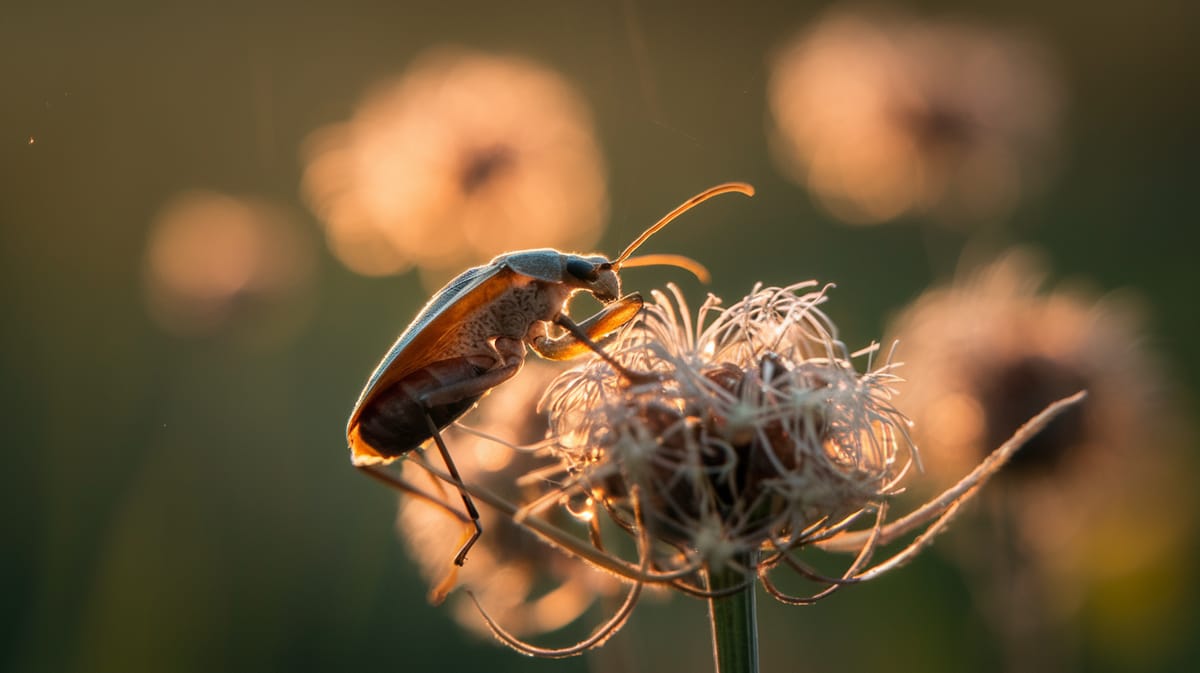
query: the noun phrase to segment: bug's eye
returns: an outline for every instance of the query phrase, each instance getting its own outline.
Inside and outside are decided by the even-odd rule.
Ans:
[[[597,280],[598,276],[598,272],[594,264],[580,259],[573,259],[567,262],[566,269],[568,273],[580,280],[591,282]]]

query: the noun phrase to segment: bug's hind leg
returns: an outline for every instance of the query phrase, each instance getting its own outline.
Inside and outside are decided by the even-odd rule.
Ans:
[[[482,529],[479,512],[466,489],[459,472],[437,427],[427,410],[425,414],[426,421],[448,471],[460,493],[473,529],[468,531],[464,537],[466,537],[455,557],[454,564],[462,567],[469,551],[482,534]]]
[[[427,427],[436,444],[450,476],[461,496],[473,529],[469,529],[453,563],[462,567],[469,551],[482,534],[479,513],[466,488],[442,436],[439,428],[432,415],[433,410],[442,406],[473,398],[477,399],[489,390],[514,376],[522,367],[524,356],[524,346],[521,341],[509,338],[497,338],[493,344],[496,354],[497,365],[481,375],[447,384],[426,393],[419,398]]]

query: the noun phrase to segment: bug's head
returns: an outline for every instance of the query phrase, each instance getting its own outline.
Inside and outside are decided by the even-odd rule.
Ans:
[[[656,265],[671,265],[689,270],[704,282],[708,281],[708,271],[696,261],[679,255],[657,254],[630,257],[648,238],[661,229],[679,215],[700,203],[719,194],[734,192],[750,196],[754,194],[753,186],[745,183],[733,182],[715,186],[693,197],[676,208],[646,230],[631,243],[614,259],[596,255],[563,255],[564,267],[561,277],[564,284],[574,289],[587,291],[606,304],[621,297],[621,287],[618,272],[623,268]]]
[[[564,281],[568,285],[590,293],[603,303],[608,303],[615,300],[621,296],[620,280],[615,265],[603,256],[566,255]]]

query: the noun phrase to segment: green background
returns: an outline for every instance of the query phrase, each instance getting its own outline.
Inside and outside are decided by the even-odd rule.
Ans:
[[[307,323],[286,338],[267,343],[227,335],[188,340],[163,334],[146,315],[141,284],[146,231],[163,203],[180,190],[200,188],[275,198],[292,206],[317,238],[318,224],[299,199],[300,143],[310,131],[348,116],[369,84],[397,73],[422,49],[445,42],[537,58],[577,84],[592,107],[608,165],[612,217],[600,249],[613,252],[667,209],[705,186],[735,178],[759,189],[755,200],[721,199],[688,216],[687,231],[665,230],[655,246],[702,260],[715,272],[714,292],[737,298],[754,282],[786,283],[811,277],[839,284],[829,310],[851,345],[879,338],[888,316],[952,270],[959,235],[925,228],[916,218],[870,229],[839,226],[772,166],[765,143],[767,54],[824,9],[816,3],[651,3],[629,2],[402,2],[150,3],[6,2],[0,13],[0,418],[4,431],[0,488],[4,549],[0,562],[0,667],[14,671],[587,670],[590,660],[532,661],[469,635],[424,600],[424,589],[392,530],[394,497],[350,468],[344,446],[344,419],[375,359],[426,298],[414,274],[378,279],[355,276],[322,250]],[[1011,240],[1037,243],[1051,256],[1057,278],[1087,277],[1097,289],[1135,288],[1148,302],[1151,328],[1148,341],[1186,392],[1200,383],[1196,255],[1200,6],[1181,0],[1144,3],[920,2],[915,8],[1020,26],[1042,37],[1059,55],[1069,95],[1062,170],[1048,192],[1023,204],[1012,217]],[[999,655],[970,603],[960,574],[935,552],[893,575],[805,609],[762,604],[763,670],[999,670]],[[619,638],[631,670],[704,670],[710,663],[703,603],[646,600]],[[1088,670],[1193,670],[1200,658],[1200,608],[1171,613],[1157,642],[1142,648],[1105,638],[1091,602],[1083,614],[1083,663]],[[1172,577],[1175,607],[1197,603],[1196,576]],[[648,289],[680,274],[646,270],[631,282]],[[1141,586],[1116,591],[1137,602]]]

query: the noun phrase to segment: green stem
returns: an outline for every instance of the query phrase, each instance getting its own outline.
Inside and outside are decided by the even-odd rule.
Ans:
[[[735,567],[727,564],[720,568],[708,570],[708,591],[721,592],[728,589],[741,588],[731,594],[709,599],[709,610],[712,632],[716,673],[758,673],[758,649],[754,577]],[[753,568],[752,558],[739,558],[736,565],[746,568]]]

